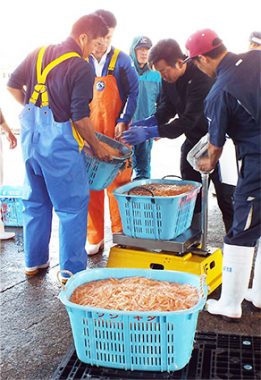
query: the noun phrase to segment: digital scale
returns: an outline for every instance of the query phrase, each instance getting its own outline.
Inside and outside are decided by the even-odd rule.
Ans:
[[[121,234],[113,234],[113,241],[116,245],[111,248],[107,265],[109,267],[135,268],[171,270],[186,272],[198,275],[206,274],[206,283],[211,294],[222,282],[222,250],[218,248],[207,247],[208,201],[208,191],[209,173],[201,173],[202,181],[202,216],[201,225],[188,229],[173,240],[158,240],[139,238],[134,238]],[[194,168],[194,161],[206,153],[208,141],[205,135],[204,138],[188,153],[188,160]]]

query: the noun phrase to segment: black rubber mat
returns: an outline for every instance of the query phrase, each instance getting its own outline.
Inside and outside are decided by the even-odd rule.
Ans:
[[[179,371],[168,373],[140,371],[127,371],[87,365],[78,360],[74,347],[70,349],[53,375],[52,380],[80,380],[84,379],[101,380],[136,380],[141,379],[145,380],[162,379],[202,380],[209,379],[216,380],[220,379],[228,380],[232,379],[237,380],[245,379],[254,380],[261,380],[261,337],[236,335],[196,333],[195,345],[190,362],[186,367]]]

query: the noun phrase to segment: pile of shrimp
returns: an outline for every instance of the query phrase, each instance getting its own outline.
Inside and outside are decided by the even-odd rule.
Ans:
[[[70,299],[71,302],[82,305],[113,310],[130,311],[172,311],[185,310],[190,308],[197,304],[199,300],[199,296],[197,288],[187,284],[181,284],[164,281],[160,281],[139,277],[130,277],[119,279],[109,279],[89,282],[75,289]]]
[[[144,196],[150,196],[150,192],[152,192],[154,196],[160,196],[164,197],[173,196],[179,195],[194,190],[194,186],[192,185],[180,185],[168,184],[153,183],[149,184],[145,184],[140,186],[135,187],[128,192],[128,194]]]

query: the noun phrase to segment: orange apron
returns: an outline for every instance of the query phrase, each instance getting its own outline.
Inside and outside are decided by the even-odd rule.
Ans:
[[[115,128],[122,108],[122,102],[119,93],[116,80],[113,75],[113,71],[116,63],[119,52],[119,50],[115,49],[108,68],[108,72],[106,76],[96,77],[94,85],[93,99],[90,105],[90,118],[96,131],[104,134],[114,139]],[[88,242],[91,244],[97,244],[104,239],[104,201],[105,193],[103,189],[99,191],[90,191],[90,198],[88,212]],[[132,168],[130,162],[127,162],[125,169],[121,171],[110,185],[106,189],[108,198],[112,233],[121,232],[122,230],[122,226],[119,212],[117,202],[112,192],[118,187],[130,182],[132,173]]]

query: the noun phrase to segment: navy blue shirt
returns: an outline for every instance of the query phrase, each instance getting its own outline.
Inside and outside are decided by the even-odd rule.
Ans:
[[[236,145],[238,156],[241,160],[246,155],[255,155],[261,153],[261,123],[260,119],[261,99],[261,88],[260,84],[261,72],[261,51],[253,51],[239,55],[228,53],[220,63],[217,69],[217,78],[205,101],[205,114],[209,123],[210,143],[221,148],[224,144],[226,139],[226,134],[230,136]]]
[[[54,115],[55,120],[59,122],[64,122],[70,119],[76,121],[89,116],[90,113],[89,104],[93,96],[93,87],[95,76],[92,66],[82,58],[78,57],[73,57],[61,63],[49,72],[46,80],[49,99],[49,105]],[[37,83],[36,76],[36,65],[39,49],[37,49],[26,58],[16,69],[12,74],[8,82],[8,86],[13,88],[20,89],[26,86],[25,104],[27,104],[33,92],[35,84]],[[47,66],[49,63],[63,54],[70,52],[74,52],[82,54],[81,49],[73,39],[70,37],[60,44],[48,46],[43,57],[43,68]],[[35,105],[40,105],[40,101]]]

